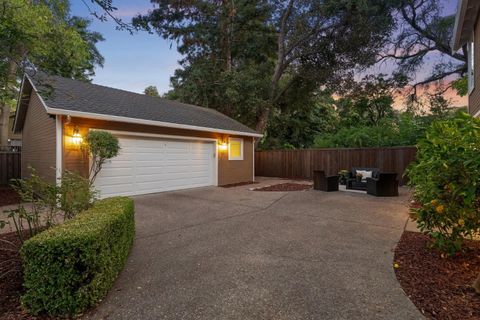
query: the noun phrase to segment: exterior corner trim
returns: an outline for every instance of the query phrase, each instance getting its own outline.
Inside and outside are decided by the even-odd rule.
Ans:
[[[55,167],[56,173],[56,181],[57,185],[61,185],[61,178],[63,170],[63,127],[62,116],[58,115],[55,117],[56,131],[56,137],[55,141],[56,151]]]

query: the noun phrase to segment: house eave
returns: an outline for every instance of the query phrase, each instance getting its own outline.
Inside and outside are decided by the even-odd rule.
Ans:
[[[191,130],[198,131],[210,132],[233,135],[245,136],[254,137],[263,137],[263,134],[245,132],[241,131],[237,131],[213,128],[190,125],[181,124],[166,122],[127,117],[84,112],[80,111],[75,111],[63,109],[47,107],[47,113],[54,115],[59,115],[75,117],[109,121],[129,123],[147,125],[164,127],[171,128]]]
[[[477,19],[480,6],[479,1],[465,0],[459,0],[458,3],[454,26],[453,35],[451,46],[453,53],[457,51],[470,40],[471,34],[475,26],[475,23]]]

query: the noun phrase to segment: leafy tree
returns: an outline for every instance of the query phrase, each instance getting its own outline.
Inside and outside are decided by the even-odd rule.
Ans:
[[[435,57],[435,63],[427,77],[413,83],[414,94],[416,94],[416,87],[443,79],[451,75],[456,75],[463,76],[467,71],[467,55],[464,48],[458,52],[453,52],[450,45],[454,27],[455,15],[442,15],[442,8],[440,0],[399,0],[398,11],[400,18],[398,21],[398,27],[390,44],[386,46],[385,51],[382,55],[382,59],[392,59],[399,64],[397,72],[409,76],[414,75],[416,71],[420,69],[425,70],[425,62],[436,55],[441,57]]]
[[[353,90],[350,94],[349,97],[353,99],[353,108],[366,125],[378,125],[384,118],[392,118],[394,114],[393,109],[393,98],[392,93],[395,88],[395,81],[392,79],[385,79],[384,75],[382,74],[375,76],[366,76],[361,82],[357,83],[353,86]]]
[[[333,100],[330,95],[321,93],[313,94],[307,99],[296,99],[296,95],[301,96],[305,93],[297,90],[295,95],[288,95],[292,101],[286,101],[284,110],[279,109],[273,114],[267,132],[269,133],[259,147],[266,149],[293,148],[308,148],[312,146],[317,135],[324,133],[329,133],[335,131],[339,120],[334,108]]]
[[[69,16],[69,2],[65,0],[46,0],[33,2],[26,0],[0,0],[0,52],[0,145],[6,145],[8,136],[8,126],[10,110],[15,103],[16,95],[18,91],[19,77],[23,71],[35,72],[36,67],[48,72],[82,80],[86,80],[93,75],[95,65],[102,65],[103,59],[94,45],[103,39],[100,34],[88,31],[89,21],[79,18]]]
[[[156,7],[147,14],[134,18],[134,25],[157,33],[163,37],[177,42],[179,51],[187,57],[182,61],[182,69],[177,71],[172,79],[173,92],[168,96],[182,98],[191,97],[188,102],[214,108],[256,127],[257,131],[265,132],[269,119],[285,98],[291,87],[299,83],[305,83],[315,90],[321,85],[331,85],[343,78],[354,68],[375,63],[375,53],[379,51],[392,25],[390,2],[369,0],[360,2],[354,1],[293,1],[283,2],[263,0],[254,2],[245,0],[235,1],[199,1],[187,2],[175,0],[162,1],[152,0]],[[259,95],[249,95],[245,100],[240,97],[238,88],[254,88]],[[247,109],[240,103],[239,99],[248,102]]]
[[[149,86],[144,89],[144,94],[148,95],[149,96],[155,97],[159,97],[159,94],[157,89],[156,86]]]
[[[467,95],[468,93],[468,78],[466,75],[452,82],[452,88],[455,89],[458,95],[462,96],[462,97]]]
[[[432,115],[438,118],[444,118],[448,116],[452,111],[455,108],[451,106],[451,101],[443,96],[443,92],[442,90],[438,90],[432,94],[428,94],[429,99],[428,104],[429,102],[429,108]]]

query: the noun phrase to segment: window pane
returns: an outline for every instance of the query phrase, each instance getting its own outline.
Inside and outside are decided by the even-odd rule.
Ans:
[[[239,141],[233,140],[231,141],[230,142],[230,153],[231,157],[241,157],[241,142]]]

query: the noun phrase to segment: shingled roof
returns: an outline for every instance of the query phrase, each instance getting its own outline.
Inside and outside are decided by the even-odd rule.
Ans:
[[[33,77],[25,77],[32,85],[34,90],[40,95],[46,105],[47,113],[125,122],[142,123],[146,124],[195,130],[220,132],[252,136],[261,136],[257,132],[235,120],[215,110],[211,109],[131,92],[90,83],[56,76],[51,76],[39,72]]]

